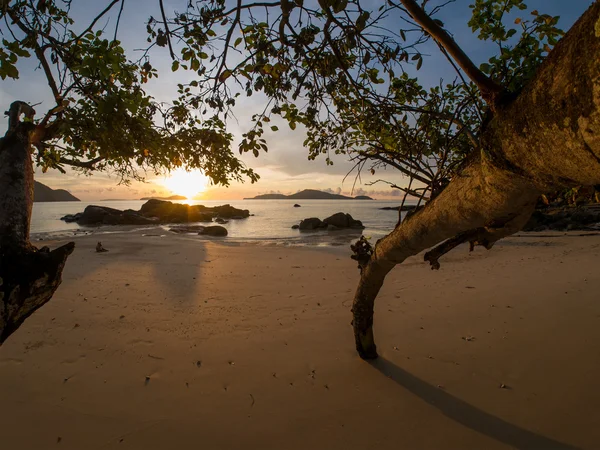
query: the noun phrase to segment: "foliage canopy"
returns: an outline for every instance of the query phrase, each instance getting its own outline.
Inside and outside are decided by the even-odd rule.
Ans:
[[[392,185],[418,197],[435,196],[449,182],[462,162],[478,144],[478,133],[488,114],[485,93],[465,73],[479,71],[485,83],[505,95],[517,95],[562,34],[557,18],[528,9],[524,0],[474,0],[469,28],[496,49],[489,61],[469,70],[470,60],[450,53],[431,33],[431,27],[453,40],[440,18],[455,0],[423,2],[430,22],[428,26],[414,17],[414,0],[390,0],[381,3],[341,0],[252,2],[216,0],[184,3],[182,10],[169,15],[160,0],[161,18],[150,17],[146,24],[149,46],[136,62],[128,59],[119,41],[96,29],[99,18],[122,5],[125,0],[108,1],[105,10],[81,33],[73,32],[74,21],[69,17],[70,1],[42,0],[35,9],[30,1],[4,1],[7,27],[0,52],[0,77],[18,78],[18,60],[35,56],[45,73],[57,105],[40,120],[47,132],[37,145],[39,164],[46,168],[69,164],[86,169],[114,169],[124,178],[139,177],[138,167],[157,171],[177,167],[202,168],[217,184],[247,176],[254,182],[258,176],[240,162],[230,150],[233,137],[225,129],[240,96],[262,95],[265,100],[239,145],[239,153],[267,151],[264,129],[279,130],[270,120],[279,115],[294,130],[300,123],[306,128],[309,159],[324,154],[329,165],[331,152],[348,154],[359,171],[366,167],[374,174],[383,167],[394,167],[412,180],[408,187]],[[158,103],[142,89],[145,82],[159,75],[150,62],[156,53],[155,47],[169,48],[173,71],[186,70],[195,75],[189,83],[179,85],[178,97],[168,105]],[[420,75],[427,53],[439,52],[456,68],[456,77],[427,86]]]

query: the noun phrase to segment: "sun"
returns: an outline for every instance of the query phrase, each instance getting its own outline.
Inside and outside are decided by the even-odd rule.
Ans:
[[[186,171],[182,168],[179,168],[169,173],[165,178],[162,183],[169,190],[178,195],[182,195],[190,199],[199,194],[205,191],[209,183],[209,179],[198,170]]]

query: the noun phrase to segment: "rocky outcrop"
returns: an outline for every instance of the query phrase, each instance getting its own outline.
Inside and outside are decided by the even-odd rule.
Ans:
[[[323,223],[327,224],[328,226],[332,226],[338,228],[344,228],[363,229],[365,228],[360,220],[355,220],[350,214],[346,213],[339,212],[323,220]]]
[[[171,227],[170,226],[169,231],[180,234],[187,233],[196,233],[196,234],[204,230],[205,226],[191,225],[180,225],[178,226]]]
[[[339,212],[327,218],[322,221],[317,218],[309,218],[302,220],[298,227],[294,226],[291,228],[297,228],[302,231],[306,231],[322,229],[332,230],[345,229],[364,229],[362,222],[354,219],[351,215],[347,213]]]
[[[217,236],[227,236],[228,232],[226,228],[218,225],[212,226],[188,225],[180,225],[178,226],[170,227],[169,231],[180,234],[191,233],[200,235]]]
[[[83,212],[72,215],[66,215],[60,219],[69,222],[76,222],[80,225],[88,226],[99,225],[141,225],[156,224],[157,220],[140,215],[137,211],[127,210],[123,211],[112,208],[91,205],[86,207]]]
[[[153,199],[145,203],[139,211],[127,210],[123,211],[107,207],[91,205],[85,208],[84,212],[72,215],[66,215],[60,219],[69,222],[76,222],[80,225],[88,226],[99,225],[138,225],[172,223],[211,222],[214,218],[227,219],[246,219],[249,215],[249,211],[235,208],[229,205],[225,205],[213,207],[208,207],[201,205],[188,205]]]
[[[524,231],[538,231],[553,230],[558,231],[581,230],[595,230],[600,229],[600,204],[593,204],[589,205],[577,207],[572,206],[560,207],[551,207],[534,211],[529,221],[522,230]]]
[[[302,220],[299,225],[299,229],[303,231],[309,230],[313,230],[326,227],[320,219],[316,218],[308,218]]]
[[[208,226],[198,233],[199,235],[218,236],[218,237],[227,236],[228,232],[226,228],[218,225],[214,225],[216,226]]]

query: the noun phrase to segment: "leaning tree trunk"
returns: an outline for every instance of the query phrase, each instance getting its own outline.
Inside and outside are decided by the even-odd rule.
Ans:
[[[29,236],[33,197],[33,169],[31,157],[31,137],[35,127],[30,121],[20,122],[21,113],[27,118],[32,120],[34,112],[32,108],[23,102],[14,102],[9,111],[9,128],[4,138],[0,139],[0,345],[35,311],[50,300],[60,283],[62,271],[67,258],[74,250],[74,243],[69,243],[52,251],[45,247],[38,249],[30,243]]]
[[[360,261],[361,276],[353,304],[353,324],[357,351],[362,358],[375,358],[377,354],[373,334],[374,301],[389,270],[409,257],[449,239],[424,255],[434,268],[439,268],[438,258],[461,242],[476,241],[490,249],[494,242],[521,229],[531,214],[539,194],[563,186],[600,184],[600,2],[596,1],[551,53],[529,85],[512,101],[496,106],[494,116],[482,131],[480,152],[439,196],[398,226],[388,235],[377,243],[371,257]]]

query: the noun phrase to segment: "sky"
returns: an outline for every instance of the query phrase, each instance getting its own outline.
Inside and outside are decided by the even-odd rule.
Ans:
[[[382,178],[403,185],[407,182],[392,169],[377,173],[375,177],[363,172],[359,181],[352,175],[343,180],[353,165],[342,155],[333,155],[334,166],[327,166],[323,157],[309,162],[307,149],[303,148],[304,134],[300,127],[293,131],[284,123],[280,123],[278,132],[265,131],[270,150],[256,158],[251,155],[244,155],[240,158],[262,176],[258,183],[233,183],[229,188],[208,186],[201,197],[206,199],[231,200],[272,192],[288,194],[309,188],[354,195],[366,194],[379,199],[391,198],[401,193],[383,184],[367,185],[377,179]],[[133,199],[149,196],[163,196],[175,193],[164,177],[149,174],[145,183],[135,182],[128,186],[119,185],[116,177],[102,173],[86,176],[68,170],[66,175],[54,170],[44,174],[38,168],[35,175],[37,180],[53,188],[66,189],[82,200],[89,201],[108,199]],[[473,35],[467,25],[470,14],[469,6],[475,0],[458,0],[443,11],[439,17],[466,53],[478,64],[489,59],[491,49]],[[146,46],[145,22],[150,15],[159,16],[157,0],[125,0],[119,31],[119,38],[134,60],[138,58],[134,50]],[[0,104],[7,108],[12,101],[20,100],[32,103],[53,104],[49,90],[39,70],[29,63],[21,69],[21,77],[18,81],[5,80],[0,83]],[[167,101],[173,97],[177,83],[192,79],[181,71],[174,74],[170,71],[171,61],[166,50],[151,55],[151,62],[159,71],[159,78],[146,86],[146,91],[158,99]],[[527,5],[544,13],[561,16],[559,26],[566,31],[594,0],[526,0]],[[237,120],[228,124],[228,130],[235,135],[234,151],[237,155],[237,146],[252,114],[262,110],[264,98],[256,95],[244,100],[235,110]],[[419,73],[423,85],[437,84],[441,78],[454,79],[454,72],[443,58],[433,53],[426,59]],[[93,17],[107,5],[108,1],[73,0],[72,15],[76,23],[85,24],[88,17]],[[165,4],[166,11],[183,10],[188,0],[167,0]],[[112,34],[115,22],[116,10],[114,15],[98,24]],[[7,122],[5,117],[0,117],[0,130],[6,130]],[[380,0],[372,0],[373,4],[378,5]],[[430,0],[429,4],[435,4],[437,0]]]

